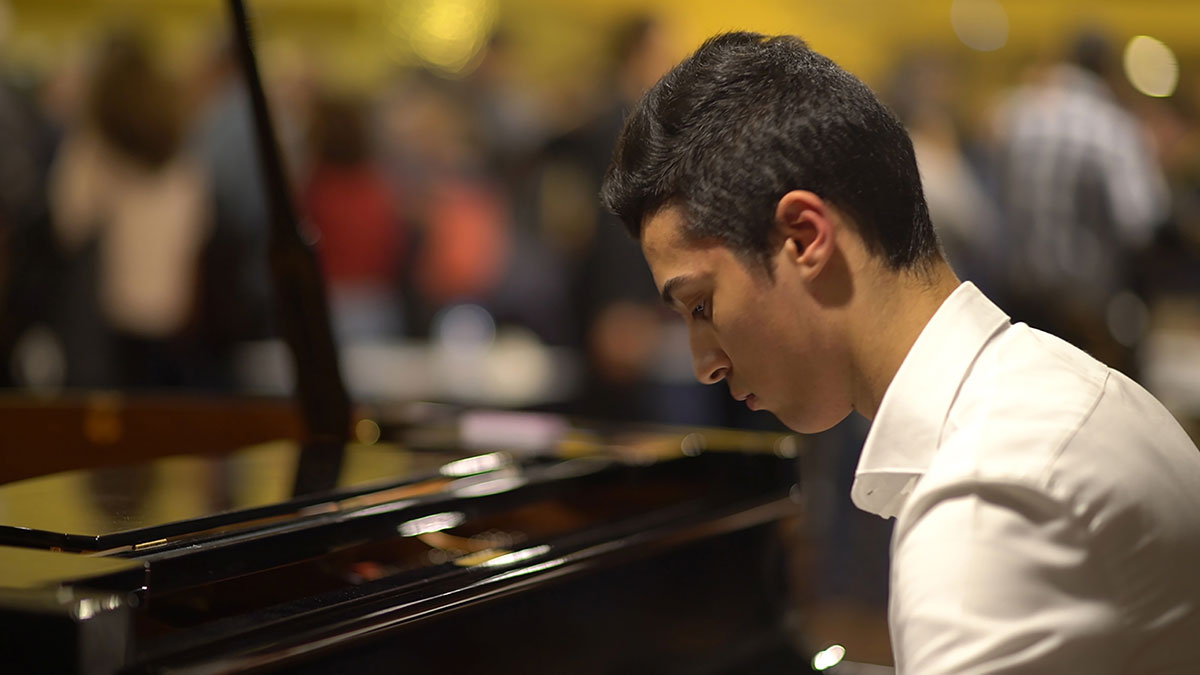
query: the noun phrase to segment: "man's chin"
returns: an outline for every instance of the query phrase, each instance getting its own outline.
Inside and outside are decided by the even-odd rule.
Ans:
[[[786,426],[793,431],[804,434],[814,434],[826,431],[837,425],[849,416],[849,411],[839,416],[835,415],[813,416],[800,414],[790,415],[771,412]]]

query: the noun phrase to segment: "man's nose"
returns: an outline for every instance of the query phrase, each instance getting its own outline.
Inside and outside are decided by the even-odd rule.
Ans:
[[[693,359],[694,372],[698,381],[703,384],[714,384],[724,379],[728,375],[731,365],[728,357],[712,336],[702,334],[697,331],[693,330],[691,336],[691,348]]]

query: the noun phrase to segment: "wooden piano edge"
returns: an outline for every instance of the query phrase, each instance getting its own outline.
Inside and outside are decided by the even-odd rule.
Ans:
[[[190,395],[143,395],[112,392],[76,392],[42,398],[20,395],[0,395],[0,481],[4,483],[64,471],[138,462],[168,455],[217,453],[272,440],[301,440],[303,428],[295,402],[288,399],[245,397],[206,397]]]

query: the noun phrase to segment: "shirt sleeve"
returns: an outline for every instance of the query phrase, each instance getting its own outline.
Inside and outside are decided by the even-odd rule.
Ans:
[[[1073,519],[1069,508],[1035,489],[1018,485],[963,483],[925,493],[901,515],[893,555],[891,620],[898,673],[929,675],[1034,674],[1089,673],[1094,675],[1121,672],[1124,660],[1114,636],[1117,614],[1100,592],[1108,582],[1094,557],[1089,555],[1087,533]]]

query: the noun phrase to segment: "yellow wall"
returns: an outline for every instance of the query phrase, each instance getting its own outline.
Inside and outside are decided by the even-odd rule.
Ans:
[[[495,4],[499,21],[513,38],[515,54],[535,76],[551,82],[567,80],[586,69],[602,45],[606,29],[631,13],[648,10],[670,19],[676,27],[676,50],[680,57],[711,33],[732,29],[796,33],[869,81],[878,81],[901,50],[914,45],[940,46],[986,69],[1009,64],[1053,45],[1076,26],[1089,21],[1104,25],[1121,41],[1137,34],[1152,34],[1172,46],[1187,65],[1200,56],[1200,3],[1183,0],[1000,0],[1010,19],[1009,42],[1002,50],[985,54],[971,51],[957,41],[950,23],[951,0],[548,0],[249,0],[262,44],[288,41],[317,63],[328,78],[355,86],[375,86],[397,66],[412,60],[393,27],[415,11],[443,2],[468,7]],[[144,18],[163,39],[167,60],[182,63],[224,20],[224,3],[219,0],[7,0],[16,24],[5,50],[11,62],[39,65],[51,64],[102,26],[122,16]]]

